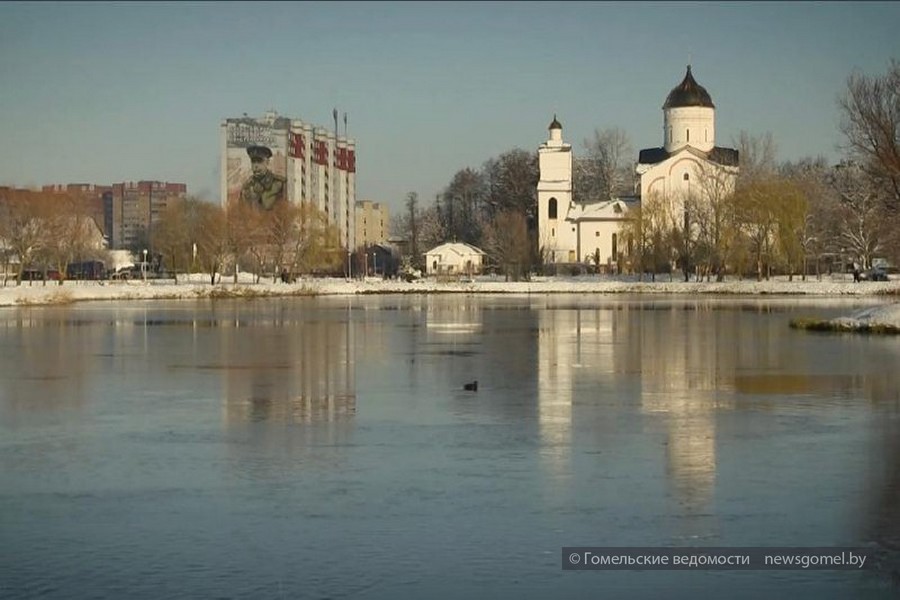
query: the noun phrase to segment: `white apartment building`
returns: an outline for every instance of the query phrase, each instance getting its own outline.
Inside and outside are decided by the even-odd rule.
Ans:
[[[358,246],[355,239],[356,167],[356,141],[326,128],[278,115],[276,111],[268,111],[261,117],[226,118],[221,124],[221,199],[223,206],[240,198],[241,187],[252,173],[247,148],[251,146],[265,146],[273,152],[269,163],[270,171],[286,180],[287,201],[297,204],[308,202],[326,214],[329,222],[339,230],[341,245],[349,250]]]

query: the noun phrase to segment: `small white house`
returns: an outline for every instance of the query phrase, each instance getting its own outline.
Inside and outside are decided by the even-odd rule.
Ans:
[[[485,252],[473,246],[465,243],[452,242],[440,245],[425,253],[426,261],[426,271],[427,275],[462,274],[469,275],[481,273]]]

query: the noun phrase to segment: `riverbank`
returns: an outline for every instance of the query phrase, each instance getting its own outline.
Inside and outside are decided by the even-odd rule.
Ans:
[[[255,283],[251,275],[244,273],[236,284],[230,277],[212,286],[206,276],[195,275],[176,283],[170,280],[100,282],[68,281],[61,286],[54,282],[25,282],[19,286],[12,284],[0,288],[0,306],[46,305],[95,300],[172,299],[378,294],[424,294],[447,293],[485,294],[662,294],[861,296],[883,295],[900,297],[900,281],[854,283],[851,278],[830,278],[789,281],[785,278],[774,278],[768,281],[732,280],[723,282],[639,281],[635,278],[585,277],[540,277],[527,282],[507,282],[500,278],[482,277],[472,281],[447,282],[431,280],[409,282],[368,278],[362,280],[324,279],[303,279],[291,284],[267,281]]]

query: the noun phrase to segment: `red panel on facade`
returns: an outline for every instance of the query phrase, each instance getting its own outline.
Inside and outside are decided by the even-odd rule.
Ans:
[[[327,165],[327,147],[325,141],[316,141],[315,162],[321,165]]]
[[[298,158],[303,159],[305,156],[305,150],[304,139],[302,134],[290,132],[289,135],[289,156],[293,158]]]
[[[349,172],[354,173],[356,172],[355,157],[355,150],[348,150],[347,155],[347,166],[346,170]]]

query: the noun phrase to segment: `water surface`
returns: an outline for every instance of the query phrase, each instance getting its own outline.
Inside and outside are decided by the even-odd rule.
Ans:
[[[839,299],[589,296],[405,296],[87,303],[64,307],[4,309],[0,321],[0,597],[41,598],[619,598],[890,598],[899,592],[890,578],[890,552],[900,542],[900,341],[891,337],[819,334],[788,329],[790,317],[834,317],[884,300]],[[869,546],[885,553],[887,566],[874,572],[562,572],[559,549],[577,546]],[[477,379],[478,393],[462,390]]]

